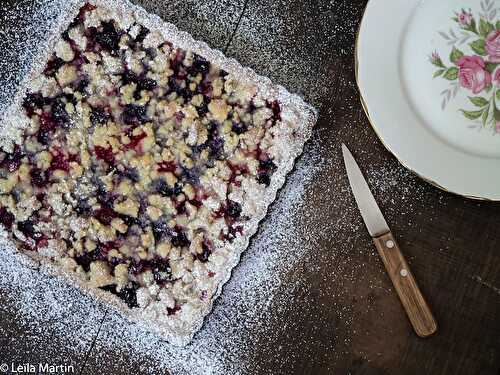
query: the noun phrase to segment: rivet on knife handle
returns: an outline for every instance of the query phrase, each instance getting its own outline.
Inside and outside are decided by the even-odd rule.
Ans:
[[[428,305],[423,296],[408,265],[399,248],[392,234],[389,233],[373,239],[380,256],[384,264],[402,304],[413,327],[417,335],[421,337],[426,337],[431,335],[437,331],[437,324]]]

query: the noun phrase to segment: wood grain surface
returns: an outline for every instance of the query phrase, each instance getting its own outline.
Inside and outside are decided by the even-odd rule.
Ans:
[[[254,367],[252,374],[300,374],[323,375],[331,374],[500,375],[500,204],[477,202],[437,190],[406,171],[384,148],[371,128],[360,104],[354,74],[354,45],[357,28],[366,4],[365,0],[308,1],[240,0],[173,1],[157,10],[158,2],[145,0],[141,3],[149,10],[161,15],[259,72],[303,95],[321,110],[315,134],[328,145],[322,156],[327,162],[307,193],[308,205],[303,219],[311,221],[309,236],[318,243],[318,250],[286,276],[289,283],[300,281],[303,286],[296,298],[303,301],[288,309],[276,308],[274,337],[258,337],[251,354]],[[99,332],[109,323],[107,315],[97,317],[88,330],[82,321],[80,346],[82,352],[75,356],[57,348],[75,345],[68,338],[42,329],[35,330],[22,324],[17,318],[15,299],[7,290],[0,290],[0,360],[32,362],[45,361],[72,363],[80,374],[142,374],[144,359],[111,352],[101,345],[107,339]],[[347,143],[372,185],[374,194],[409,263],[439,323],[439,332],[430,338],[422,339],[414,334],[370,237],[364,228],[350,193],[343,167],[340,144]],[[351,223],[332,235],[325,236],[325,223],[338,223],[347,220]],[[268,28],[268,38],[254,38],[256,24]],[[4,8],[22,6],[27,0],[2,0]],[[376,183],[379,176],[390,176],[394,183]],[[7,30],[13,25],[4,21],[0,29]],[[221,15],[213,9],[226,9],[228,14]],[[10,75],[0,72],[0,83]],[[10,48],[0,42],[0,51]],[[280,347],[279,355],[269,348]],[[306,148],[306,154],[312,147],[311,142]],[[81,308],[91,301],[82,301]]]

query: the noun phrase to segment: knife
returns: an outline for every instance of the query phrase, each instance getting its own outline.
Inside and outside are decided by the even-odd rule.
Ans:
[[[365,224],[373,240],[401,302],[417,335],[421,337],[428,337],[437,331],[437,323],[415,280],[413,275],[404,257],[381,212],[357,163],[346,145],[342,143],[342,150],[347,173],[351,188]]]

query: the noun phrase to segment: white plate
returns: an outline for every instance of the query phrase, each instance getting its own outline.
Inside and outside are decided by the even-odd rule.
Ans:
[[[473,198],[492,200],[500,200],[500,0],[370,0],[361,24],[357,44],[357,80],[366,112],[374,129],[388,150],[394,154],[402,164],[428,181],[450,192]]]

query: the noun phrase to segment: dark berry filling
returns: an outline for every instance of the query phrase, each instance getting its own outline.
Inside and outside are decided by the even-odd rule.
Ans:
[[[130,136],[130,141],[126,146],[127,149],[135,149],[140,143],[143,139],[147,137],[147,133],[143,132],[137,135]]]
[[[175,315],[177,312],[181,310],[181,307],[179,305],[175,305],[174,308],[167,308],[167,314],[170,315]]]
[[[115,157],[111,146],[105,148],[101,146],[95,146],[94,151],[97,158],[103,160],[110,165],[114,165],[115,163]]]
[[[0,163],[0,168],[5,168],[8,172],[12,173],[19,169],[21,162],[22,158],[26,155],[22,151],[20,146],[16,145],[12,153],[4,153],[4,157],[2,161]]]
[[[146,108],[144,106],[129,104],[125,108],[122,114],[122,119],[125,124],[130,125],[134,125],[143,124],[149,121],[147,114]]]
[[[35,236],[35,232],[34,223],[30,220],[25,220],[27,221],[19,222],[18,222],[17,226],[18,230],[22,232],[25,236],[29,238],[33,238]]]
[[[158,243],[165,239],[169,238],[169,237],[172,233],[172,231],[168,225],[166,220],[164,219],[159,219],[159,220],[152,223],[152,230],[155,241]]]
[[[233,123],[232,127],[232,131],[239,135],[243,134],[248,131],[248,125],[244,123]]]
[[[209,72],[210,68],[210,64],[207,60],[200,56],[196,56],[193,60],[192,64],[188,71],[191,75],[195,76],[196,74],[201,73],[202,75],[206,75]]]
[[[30,117],[32,117],[35,111],[40,109],[40,110],[44,108],[42,107],[48,103],[41,93],[28,93],[23,102],[23,106],[26,111],[27,115]]]
[[[43,73],[47,76],[54,77],[56,73],[65,63],[61,58],[57,57],[54,56],[51,60],[49,60]]]
[[[134,281],[130,281],[127,285],[121,288],[118,292],[116,284],[112,284],[100,288],[113,294],[114,294],[124,301],[130,308],[138,307],[137,298],[137,290],[139,289],[140,285]]]
[[[229,216],[234,219],[235,219],[239,218],[242,211],[242,208],[240,204],[236,202],[229,200],[228,199],[226,211]]]
[[[101,125],[106,124],[109,119],[110,119],[110,115],[102,108],[92,108],[90,117],[92,125],[96,126],[97,125]]]
[[[58,126],[67,127],[69,124],[71,120],[65,108],[65,103],[60,99],[56,99],[52,106],[51,112],[53,121],[55,121]]]
[[[148,78],[144,78],[137,81],[137,90],[140,91],[146,90],[147,91],[151,91],[155,89],[158,85],[156,81],[152,79]]]
[[[119,49],[120,34],[116,30],[114,25],[112,21],[108,22],[102,22],[102,30],[97,32],[95,35],[95,40],[103,49],[108,51],[112,53],[112,54],[116,54]]]
[[[183,230],[180,227],[176,227],[171,239],[172,245],[178,247],[188,247],[190,244],[190,242]]]
[[[74,157],[66,157],[62,151],[60,150],[55,150],[52,154],[52,160],[50,166],[48,170],[49,173],[53,171],[60,170],[67,172],[70,170],[70,161],[74,160]]]
[[[209,258],[210,254],[212,254],[213,250],[213,244],[210,240],[206,239],[204,239],[204,241],[202,243],[202,253],[197,255],[197,259],[203,263],[207,262]]]
[[[5,228],[10,229],[15,220],[15,216],[11,213],[4,207],[0,207],[0,222]]]
[[[150,32],[150,31],[148,28],[141,25],[140,26],[140,30],[135,40],[136,43],[142,43],[146,37]]]
[[[259,160],[258,177],[258,182],[267,186],[269,186],[271,182],[271,177],[277,168],[274,162],[270,159],[266,157],[267,158],[263,160]]]
[[[157,192],[163,196],[168,197],[170,197],[174,195],[174,189],[170,187],[164,179],[161,178],[156,180],[152,182],[153,190],[153,191]]]
[[[87,217],[91,213],[92,209],[87,199],[79,199],[76,204],[75,208],[74,208],[78,215],[83,217]]]
[[[280,105],[278,101],[267,102],[268,109],[269,108],[272,110],[273,114],[273,120],[274,122],[282,120],[281,119],[281,109]]]
[[[105,225],[110,225],[111,221],[115,218],[119,216],[118,215],[115,211],[108,207],[102,207],[93,213],[93,216],[98,220]]]
[[[176,163],[173,161],[163,161],[158,163],[157,162],[158,168],[156,169],[160,172],[175,172],[177,168]]]
[[[125,266],[128,271],[128,282],[118,286],[114,283],[101,287],[121,298],[131,307],[137,307],[137,289],[146,285],[141,273],[151,271],[156,284],[162,287],[175,283],[169,257],[161,258],[150,246],[166,243],[189,254],[195,262],[206,263],[222,242],[232,241],[243,232],[243,224],[248,218],[242,215],[242,204],[227,198],[231,192],[241,187],[243,179],[252,178],[262,184],[269,185],[277,166],[261,146],[263,137],[255,141],[249,132],[260,126],[264,132],[281,120],[281,106],[276,100],[240,102],[237,96],[226,92],[226,72],[219,69],[201,56],[175,48],[168,42],[146,48],[142,43],[151,31],[140,24],[137,37],[133,38],[130,30],[120,30],[115,21],[103,21],[96,27],[85,27],[84,21],[95,6],[86,3],[62,37],[69,45],[74,54],[74,60],[68,63],[53,54],[44,70],[44,75],[59,78],[54,82],[58,86],[53,95],[45,97],[41,92],[27,93],[23,102],[24,113],[39,128],[23,135],[23,146],[16,146],[11,153],[0,151],[0,164],[2,179],[19,170],[28,172],[29,190],[20,182],[11,189],[9,198],[18,204],[28,195],[35,196],[40,206],[28,219],[16,220],[16,209],[0,206],[0,224],[23,233],[19,240],[24,249],[35,250],[46,245],[50,239],[63,239],[68,251],[64,255],[70,257],[86,272],[90,272],[94,261],[106,262],[111,276],[115,276],[117,265]],[[58,194],[71,211],[71,218],[76,217],[97,226],[80,238],[63,221],[51,198],[65,183],[70,187],[70,192]],[[226,186],[226,198],[215,211],[204,206],[208,198],[220,200],[216,191],[205,184],[207,176]],[[218,233],[211,233],[203,226],[193,229],[190,222],[196,215],[203,215],[208,220],[223,218],[223,229]],[[220,121],[211,106],[212,100],[224,101],[228,108],[227,116]],[[112,54],[121,65],[113,74],[102,68],[107,54]],[[60,73],[65,66],[77,71],[74,80],[62,88],[58,81],[64,80]],[[168,58],[168,76],[151,69],[157,57]],[[172,212],[154,203],[152,195],[159,194],[176,208]],[[110,84],[100,91],[102,84],[89,72],[98,67]],[[190,122],[207,129],[197,134],[198,143],[190,141]],[[203,232],[202,248],[193,252],[190,239]],[[62,225],[55,233],[41,233],[35,228],[46,228],[42,223]],[[247,116],[261,109],[269,115],[261,125],[255,123],[256,116]],[[74,32],[87,39],[87,47],[83,51],[72,37]],[[129,53],[141,56],[138,69],[126,59]],[[165,109],[174,104],[166,122],[161,116],[160,103]],[[182,309],[177,300],[175,306],[166,310],[169,316],[175,314]],[[81,139],[75,140],[74,127],[83,130]],[[95,242],[95,249],[87,247],[86,240]],[[258,164],[257,172],[249,168],[256,160]],[[50,157],[36,155],[41,151],[50,153]],[[241,155],[255,160],[251,163],[241,159]],[[226,174],[218,176],[216,166]],[[210,293],[201,290],[202,299]],[[208,277],[215,277],[214,272],[208,270]],[[122,37],[129,42],[120,46]],[[171,127],[166,135],[163,126]],[[132,90],[122,86],[134,84]],[[140,257],[134,252],[141,248]]]
[[[48,181],[48,177],[46,172],[40,169],[35,167],[36,168],[31,169],[30,174],[31,180],[33,185],[39,188],[43,188],[47,185]]]
[[[155,260],[151,262],[151,268],[153,275],[155,281],[161,284],[163,284],[169,281],[172,281],[172,272],[168,261],[167,260],[155,259]]]
[[[138,171],[137,168],[126,168],[125,171],[121,172],[121,175],[126,178],[132,181],[133,182],[139,182],[140,180],[140,176]]]

